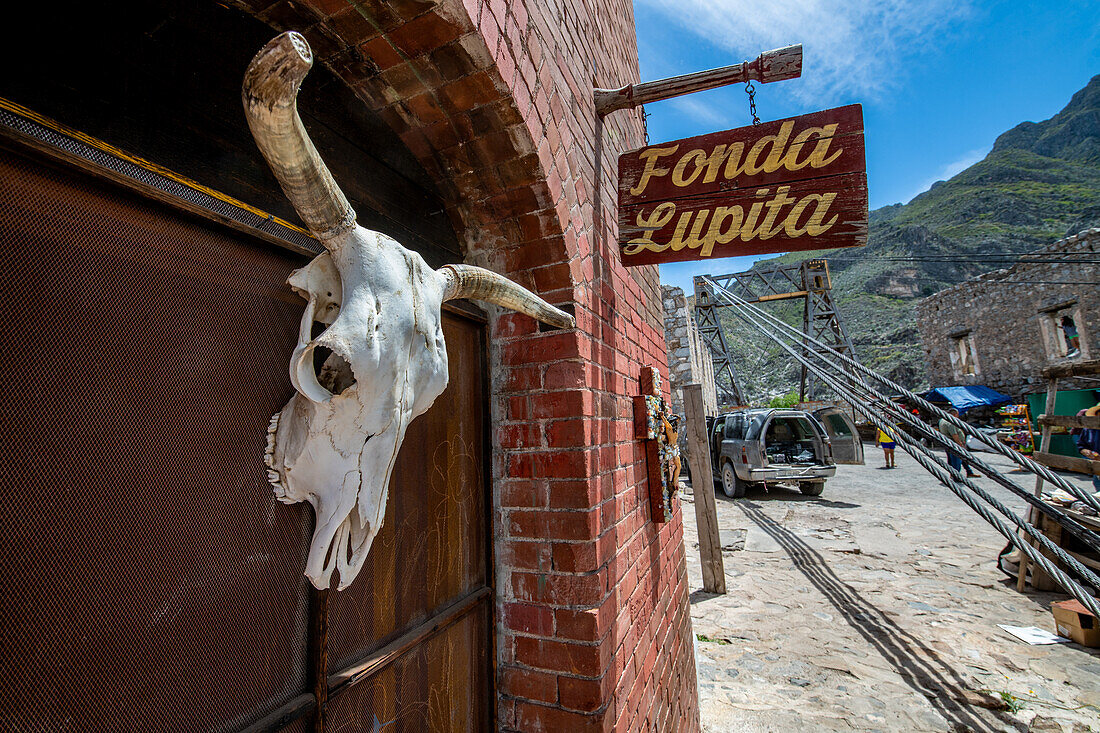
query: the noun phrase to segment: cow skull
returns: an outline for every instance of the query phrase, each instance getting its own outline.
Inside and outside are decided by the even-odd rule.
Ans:
[[[250,129],[260,149],[301,218],[328,251],[292,274],[287,282],[307,301],[289,373],[297,393],[271,421],[265,459],[277,498],[286,503],[309,501],[317,517],[305,573],[318,589],[328,588],[333,570],[339,569],[341,590],[354,580],[384,520],[389,481],[409,422],[427,410],[448,384],[448,360],[441,323],[441,304],[450,299],[471,298],[513,309],[560,328],[573,328],[574,319],[518,285],[487,269],[452,264],[433,271],[421,257],[384,234],[363,228],[303,128],[296,107],[297,90],[312,64],[312,53],[303,36],[289,31],[272,40],[254,57],[245,74],[242,96]],[[313,337],[315,321],[328,326],[319,336]]]

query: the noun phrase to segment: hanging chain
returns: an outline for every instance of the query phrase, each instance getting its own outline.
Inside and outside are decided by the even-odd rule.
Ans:
[[[761,121],[757,114],[757,111],[755,101],[755,87],[750,80],[746,85],[745,91],[748,95],[749,101],[749,110],[753,120],[753,125],[759,125]]]
[[[644,137],[644,144],[648,147],[650,140],[648,130],[648,118],[650,117],[650,113],[646,111],[644,105],[641,108],[641,115]]]

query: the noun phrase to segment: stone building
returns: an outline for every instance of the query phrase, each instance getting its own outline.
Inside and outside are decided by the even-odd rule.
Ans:
[[[0,438],[14,459],[0,478],[0,552],[5,602],[1,618],[0,703],[7,728],[54,730],[307,730],[698,731],[699,723],[681,513],[660,524],[650,516],[644,444],[634,439],[632,405],[644,365],[668,375],[657,267],[623,268],[616,245],[617,156],[644,143],[642,110],[595,115],[592,86],[616,88],[639,79],[633,10],[630,0],[565,3],[487,0],[123,0],[110,4],[26,5],[36,31],[9,34],[8,51],[23,62],[0,78],[0,230],[7,273],[1,317],[20,354],[0,368],[6,391]],[[314,520],[309,505],[277,503],[262,463],[267,423],[296,391],[286,373],[305,305],[285,279],[321,251],[287,201],[249,134],[241,107],[241,78],[252,55],[284,29],[303,33],[316,60],[297,99],[304,124],[363,225],[389,234],[435,267],[464,262],[492,268],[576,315],[576,329],[551,330],[522,315],[458,301],[443,312],[451,387],[413,423],[398,454],[383,526],[355,583],[345,590],[316,591],[302,575]]]
[[[1071,260],[1097,260],[1100,253],[1100,229],[1091,229],[1059,241],[1028,255],[1040,261],[1033,264],[1025,261],[1008,268],[984,274],[925,298],[917,306],[917,323],[923,345],[931,386],[983,384],[1013,396],[1046,390],[1038,374],[1043,367],[1071,361],[1097,358],[1100,347],[1100,286],[1086,284],[1098,281],[1100,266]],[[1096,384],[1066,379],[1062,389],[1092,388]],[[1072,261],[1059,264],[1056,259]]]
[[[665,337],[668,352],[670,402],[674,412],[684,415],[683,396],[683,384],[698,383],[703,386],[704,409],[707,415],[717,414],[717,397],[712,358],[702,339],[696,324],[692,305],[680,287],[662,285]]]

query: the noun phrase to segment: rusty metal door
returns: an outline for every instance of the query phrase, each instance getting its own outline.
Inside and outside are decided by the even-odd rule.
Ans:
[[[0,371],[0,448],[4,470],[0,474],[0,640],[0,729],[14,731],[321,729],[352,731],[480,730],[492,725],[492,581],[486,484],[486,393],[484,323],[453,313],[444,317],[452,383],[430,412],[413,422],[400,455],[383,528],[356,583],[347,591],[317,594],[302,576],[312,524],[309,507],[276,503],[261,461],[267,421],[293,394],[286,371],[303,303],[283,283],[290,270],[305,263],[299,256],[68,169],[0,148],[0,254],[4,275],[0,312],[7,343]]]

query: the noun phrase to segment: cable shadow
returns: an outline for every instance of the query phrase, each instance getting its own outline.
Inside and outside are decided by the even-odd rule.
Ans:
[[[1004,727],[995,727],[973,712],[971,706],[960,701],[965,700],[966,684],[950,665],[916,637],[901,628],[851,586],[839,578],[828,565],[823,556],[788,529],[767,516],[752,502],[742,500],[736,504],[751,521],[778,543],[789,556],[793,564],[822,594],[853,629],[858,633],[888,662],[907,685],[920,694],[945,718],[955,731],[1001,731]],[[994,713],[1001,721],[1011,726],[1017,721]]]

